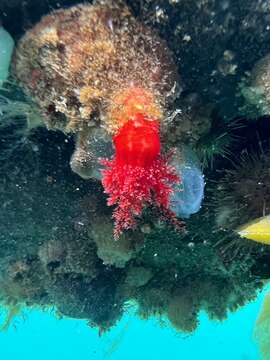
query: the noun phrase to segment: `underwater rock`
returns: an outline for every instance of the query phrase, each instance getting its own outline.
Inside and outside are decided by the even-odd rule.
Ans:
[[[41,263],[44,268],[45,271],[52,270],[59,267],[64,261],[66,249],[64,245],[61,241],[57,240],[49,240],[49,241],[43,244],[38,251],[38,255]]]
[[[126,276],[125,283],[129,285],[131,287],[139,287],[143,286],[148,283],[148,281],[152,278],[153,274],[151,270],[152,269],[148,269],[141,266],[132,266],[128,268]]]
[[[201,206],[202,201],[204,196],[204,188],[205,184],[204,177],[200,168],[199,161],[196,156],[196,155],[190,148],[183,146],[181,150],[175,154],[173,159],[172,164],[175,168],[177,173],[181,180],[181,184],[174,186],[174,191],[170,199],[170,209],[178,216],[183,218],[187,218],[191,215],[199,211]]]
[[[43,129],[39,139],[38,163],[29,160],[25,153],[21,153],[21,164],[16,157],[16,165],[20,167],[19,173],[15,177],[12,161],[6,175],[10,175],[7,182],[0,182],[2,203],[6,203],[5,208],[8,219],[8,232],[2,231],[2,242],[0,262],[1,272],[1,286],[0,293],[2,302],[14,299],[18,302],[42,306],[53,305],[64,315],[88,320],[92,326],[98,326],[101,331],[114,325],[122,314],[122,305],[124,301],[135,300],[139,304],[138,314],[144,318],[168,314],[169,304],[177,293],[194,298],[194,307],[189,315],[194,326],[194,316],[200,303],[200,309],[206,309],[210,317],[222,319],[226,316],[228,310],[236,308],[256,295],[256,290],[260,285],[257,277],[253,277],[250,271],[252,264],[244,261],[235,261],[224,266],[222,259],[212,246],[221,234],[209,232],[212,227],[201,214],[195,214],[196,221],[192,218],[187,220],[188,233],[179,235],[170,228],[150,227],[150,231],[141,234],[128,232],[116,242],[112,236],[112,227],[109,210],[106,206],[101,191],[73,175],[69,168],[69,150],[72,151],[72,144],[64,143],[62,136],[58,140],[57,133],[51,134],[51,138],[45,138]],[[24,204],[18,207],[24,212],[30,199],[34,196],[34,203],[47,203],[44,214],[37,213],[42,219],[38,233],[30,239],[31,229],[25,217],[22,219],[18,208],[13,209],[15,215],[10,217],[12,204],[6,202],[13,196],[20,198],[23,194]],[[12,257],[15,263],[28,253],[36,260],[21,266],[13,266],[9,272],[3,271],[5,265],[6,270]],[[15,191],[20,179],[27,182],[22,194]],[[2,228],[7,225],[7,218],[3,217],[0,223]],[[53,174],[54,180],[42,182],[49,174]],[[16,237],[11,237],[10,228],[17,229]],[[150,216],[145,218],[146,223],[152,224]],[[31,222],[38,222],[31,212]],[[24,270],[20,272],[13,270],[19,267]],[[5,249],[6,245],[13,246],[10,250]],[[185,294],[183,289],[189,289],[189,294]],[[171,314],[175,304],[171,303]],[[10,278],[7,273],[16,274]],[[78,220],[83,221],[79,227]],[[101,264],[105,260],[107,264]]]
[[[115,2],[98,2],[94,5],[79,5],[66,9],[57,10],[43,18],[33,29],[27,32],[19,42],[14,58],[13,72],[27,93],[34,98],[41,108],[46,125],[50,128],[76,132],[83,128],[84,124],[98,126],[90,116],[96,112],[101,114],[102,122],[108,131],[114,131],[121,125],[118,121],[125,121],[125,117],[139,103],[141,107],[139,111],[155,118],[161,118],[162,109],[170,99],[174,98],[172,90],[178,77],[171,55],[164,42],[155,33],[133,18],[127,7],[119,6]],[[135,100],[128,100],[125,116],[120,111],[124,103],[129,97],[129,89],[133,88],[143,88],[143,95],[136,95]]]
[[[133,244],[131,240],[128,235],[124,234],[116,241],[113,237],[113,225],[108,218],[101,217],[93,222],[90,228],[89,234],[95,243],[97,247],[97,253],[98,257],[102,260],[104,265],[112,265],[116,267],[121,268],[125,267],[126,263],[133,257],[135,253],[135,249]]]
[[[270,114],[270,55],[268,54],[258,61],[253,68],[249,77],[246,81],[248,84],[243,83],[241,89],[242,94],[245,98],[246,103],[243,108],[243,109],[249,116],[256,117]]]
[[[211,117],[214,106],[213,104],[205,104],[198,93],[191,93],[182,97],[175,103],[176,109],[167,119],[167,124],[162,135],[164,138],[164,145],[174,147],[181,146],[183,143],[192,147],[196,146],[197,143],[201,137],[208,133],[211,127],[212,118]]]
[[[98,266],[99,262],[98,257],[96,251],[96,247],[94,243],[89,240],[88,236],[81,236],[77,239],[72,241],[67,242],[67,255],[65,261],[65,265],[64,269],[65,273],[69,273],[78,274],[82,275],[88,278],[95,278],[98,273]]]
[[[270,35],[267,29],[270,11],[268,4],[260,0],[235,1],[205,0],[158,1],[152,0],[147,1],[133,0],[127,0],[135,13],[148,23],[159,30],[162,36],[169,40],[170,47],[178,59],[182,59],[178,63],[185,90],[189,93],[200,93],[206,102],[216,104],[220,115],[225,119],[232,119],[242,112],[238,99],[239,83],[247,70],[250,70],[259,59],[267,54]]]
[[[132,9],[135,16],[160,33],[168,42],[170,49],[174,54],[175,58],[179,60],[177,65],[185,86],[181,85],[188,93],[198,93],[204,96],[205,101],[217,104],[223,115],[228,118],[233,118],[238,110],[238,102],[236,96],[238,92],[238,84],[245,72],[250,70],[258,60],[267,54],[269,39],[269,32],[267,28],[269,20],[269,6],[260,0],[235,1],[205,0],[160,1],[152,0],[143,1],[138,0],[126,0],[127,5]],[[52,8],[65,7],[72,5],[75,1],[63,0],[59,3],[55,0],[50,0],[50,9],[46,1],[41,1],[37,4],[35,0],[28,0],[22,4],[16,0],[1,1],[0,8],[12,21],[3,20],[8,31],[17,37],[22,35],[25,28],[29,28],[31,24],[37,23],[42,15],[48,13]]]
[[[181,289],[181,292],[178,294],[174,294],[170,300],[168,306],[167,314],[168,318],[176,330],[183,332],[188,332],[188,333],[193,331],[197,328],[198,324],[198,312],[200,308],[199,304],[196,305],[192,296],[192,290]]]
[[[111,327],[122,313],[121,305],[115,297],[115,284],[112,280],[109,273],[106,275],[100,275],[97,279],[90,282],[90,280],[73,277],[63,278],[59,277],[48,289],[50,297],[60,313],[66,316],[81,319],[88,319],[90,323],[101,328]]]
[[[220,240],[229,238],[230,234],[223,231],[214,231],[213,218],[207,216],[208,212],[204,209],[201,214],[197,214],[187,220],[187,230],[186,234],[177,235],[167,229],[152,231],[149,235],[145,235],[145,241],[143,247],[136,257],[136,261],[142,265],[152,270],[153,275],[150,281],[143,287],[138,289],[132,295],[139,304],[139,313],[146,317],[159,314],[167,315],[169,303],[173,298],[174,294],[179,294],[192,301],[193,305],[187,316],[193,317],[191,324],[196,325],[197,319],[195,315],[201,310],[205,310],[210,318],[221,320],[227,317],[228,311],[235,311],[245,303],[256,297],[256,289],[263,286],[256,274],[251,273],[256,260],[250,253],[242,257],[225,260],[215,245]],[[153,296],[147,295],[158,291],[161,297]]]
[[[88,277],[89,278],[93,278],[98,274],[97,267],[98,259],[96,253],[96,249],[93,243],[82,237],[82,239],[75,239],[71,241],[67,239],[59,240],[50,240],[41,246],[38,252],[39,257],[45,272],[50,276],[54,276],[57,274],[80,274]]]
[[[158,287],[144,287],[140,289],[137,293],[135,298],[139,306],[138,313],[139,316],[144,319],[147,319],[152,316],[158,316],[162,315],[167,307],[170,300],[171,295],[169,291],[163,287],[164,288]]]
[[[16,261],[10,263],[6,269],[3,269],[0,277],[0,284],[1,288],[0,295],[1,300],[6,304],[16,304],[21,303],[46,305],[48,297],[45,285],[44,277],[42,273],[39,261],[37,259],[31,258],[26,259],[18,257]]]

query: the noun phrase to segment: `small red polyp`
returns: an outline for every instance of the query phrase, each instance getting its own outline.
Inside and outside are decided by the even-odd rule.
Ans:
[[[103,159],[101,163],[107,167],[102,172],[102,183],[105,191],[109,196],[108,205],[117,205],[113,213],[113,217],[115,221],[115,228],[114,235],[116,239],[125,230],[136,227],[136,217],[142,213],[144,207],[148,205],[154,205],[162,209],[168,209],[169,205],[169,198],[172,191],[172,186],[180,181],[179,177],[175,173],[173,167],[168,165],[168,158],[164,158],[159,155],[161,149],[159,131],[159,122],[148,118],[141,114],[136,114],[133,118],[126,122],[113,138],[116,154],[114,159],[110,160]]]

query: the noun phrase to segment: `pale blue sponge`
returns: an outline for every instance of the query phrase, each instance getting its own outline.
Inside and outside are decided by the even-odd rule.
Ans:
[[[8,32],[0,25],[0,86],[2,85],[4,81],[8,78],[9,72],[9,68],[13,50],[14,46],[14,41]]]
[[[177,173],[181,179],[181,184],[177,185],[174,192],[171,197],[170,204],[170,209],[178,216],[184,218],[188,218],[192,214],[197,213],[200,209],[201,205],[204,195],[204,189],[205,183],[203,174],[201,170],[199,162],[197,157],[191,148],[184,146],[181,152],[181,156],[176,156],[173,165],[176,169]]]

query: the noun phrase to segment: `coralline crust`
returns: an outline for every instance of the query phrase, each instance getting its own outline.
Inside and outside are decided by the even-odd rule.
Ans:
[[[98,113],[104,126],[109,133],[113,133],[123,124],[118,124],[120,114],[125,121],[125,105],[131,89],[143,89],[142,93],[149,102],[128,105],[127,109],[138,106],[138,111],[147,111],[150,116],[160,119],[167,105],[174,97],[176,93],[177,71],[170,52],[163,41],[153,31],[136,20],[125,5],[120,2],[106,1],[97,1],[94,5],[82,4],[66,9],[57,10],[42,18],[40,22],[25,34],[19,42],[13,61],[13,73],[28,95],[34,98],[43,113],[45,123],[48,128],[59,129],[65,132],[77,132],[88,126],[97,126],[97,117],[93,115]]]

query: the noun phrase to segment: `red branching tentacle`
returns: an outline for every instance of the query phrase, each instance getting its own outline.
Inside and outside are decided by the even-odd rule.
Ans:
[[[180,178],[175,174],[174,167],[167,165],[167,158],[158,157],[149,167],[143,167],[128,165],[119,165],[115,159],[111,161],[107,160],[102,160],[102,164],[107,167],[102,172],[103,177],[102,182],[105,192],[109,195],[108,202],[109,205],[116,205],[113,215],[115,223],[115,236],[117,239],[123,231],[129,229],[133,229],[136,225],[136,219],[142,212],[145,206],[153,205],[163,209],[168,209],[170,195],[173,190],[172,186],[180,182]]]
[[[159,208],[163,216],[167,216],[171,223],[178,225],[177,218],[169,209],[169,204],[170,196],[173,191],[173,187],[180,182],[180,178],[176,173],[174,167],[169,165],[173,155],[173,151],[169,153],[165,158],[160,155],[161,147],[159,129],[159,121],[147,118],[144,114],[135,114],[132,119],[125,123],[113,139],[116,151],[115,158],[111,160],[104,159],[100,162],[106,167],[102,172],[102,182],[105,193],[109,194],[108,201],[108,205],[114,205],[113,217],[115,224],[114,235],[117,239],[123,231],[129,229],[133,229],[136,225],[136,218],[141,215],[143,209],[147,206],[153,206]]]

